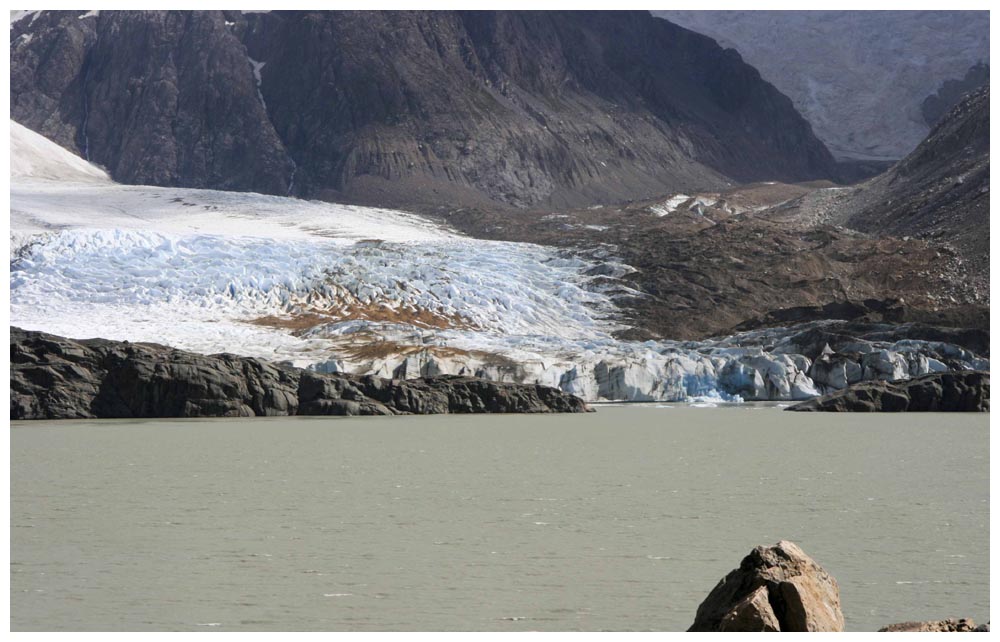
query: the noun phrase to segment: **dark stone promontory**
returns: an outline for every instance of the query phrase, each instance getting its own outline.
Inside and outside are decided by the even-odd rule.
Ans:
[[[869,381],[856,384],[845,389],[791,406],[786,410],[799,411],[873,412],[989,412],[990,375],[986,371],[952,371],[934,373],[906,380],[890,381]]]
[[[229,354],[202,355],[155,344],[120,342],[101,339],[75,340],[11,327],[11,419],[234,417],[309,415],[381,415],[459,413],[526,413],[581,412],[590,410],[581,399],[548,386],[500,383],[469,377],[445,376],[411,380],[390,380],[377,377],[319,373]]]

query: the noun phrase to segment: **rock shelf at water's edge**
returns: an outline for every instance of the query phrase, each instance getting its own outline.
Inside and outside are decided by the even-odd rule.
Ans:
[[[445,376],[403,381],[376,377],[318,373],[295,368],[277,366],[261,360],[226,354],[206,356],[149,343],[142,344],[93,339],[79,341],[11,327],[11,419],[132,418],[175,417],[234,417],[312,415],[395,415],[400,414],[585,412],[589,407],[579,398],[547,386],[499,383],[468,377]]]
[[[867,381],[850,386],[844,389],[791,406],[787,410],[798,411],[898,412],[989,412],[990,373],[981,371],[931,373],[907,380],[887,381]]]

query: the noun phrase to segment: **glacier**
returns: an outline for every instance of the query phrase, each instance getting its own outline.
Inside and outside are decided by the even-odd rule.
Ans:
[[[620,278],[634,270],[606,250],[572,252],[538,245],[473,239],[412,213],[249,193],[118,185],[101,169],[11,121],[10,313],[12,325],[77,338],[93,337],[164,344],[201,353],[231,352],[324,371],[408,378],[446,374],[476,375],[499,381],[537,383],[558,387],[592,401],[721,401],[806,399],[863,379],[909,377],[949,368],[988,368],[988,361],[954,345],[922,341],[860,341],[837,352],[827,347],[811,359],[797,340],[804,328],[777,328],[699,342],[619,340],[616,335],[628,327],[617,299],[638,294]]]

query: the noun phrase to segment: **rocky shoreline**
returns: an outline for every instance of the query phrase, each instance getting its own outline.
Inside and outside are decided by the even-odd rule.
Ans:
[[[797,411],[854,412],[989,412],[989,400],[990,380],[989,372],[979,371],[933,373],[905,380],[887,381],[868,381],[791,406],[786,410]]]
[[[369,376],[318,373],[228,354],[202,355],[154,344],[121,342],[99,339],[75,340],[11,327],[11,419],[144,418],[185,417],[239,417],[309,415],[386,415],[456,413],[536,413],[589,411],[580,398],[546,386],[498,383],[471,377],[445,376],[403,381]]]
[[[532,383],[503,383],[486,378],[432,373],[419,378],[384,377],[300,369],[286,364],[228,354],[204,355],[149,343],[120,342],[101,339],[75,340],[11,327],[11,419],[151,417],[331,415],[386,415],[397,414],[577,412],[590,410],[571,385],[568,390]],[[787,409],[798,411],[989,411],[989,373],[970,369],[970,363],[988,365],[989,361],[953,344],[903,339],[894,344],[860,339],[855,331],[841,336],[827,328],[813,328],[776,341],[767,331],[742,335],[743,348],[705,346],[705,359],[727,360],[720,382],[740,393],[743,399],[807,399]],[[919,344],[918,353],[898,352],[882,347],[907,344]],[[793,380],[818,383],[793,394]],[[619,400],[646,400],[619,391]],[[628,374],[621,368],[605,377]],[[789,363],[784,368],[773,361],[782,359]],[[948,370],[927,373],[931,366]],[[757,371],[768,373],[765,381]]]

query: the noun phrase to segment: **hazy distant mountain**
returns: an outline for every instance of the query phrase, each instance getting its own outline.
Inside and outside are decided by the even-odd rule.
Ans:
[[[947,80],[962,78],[973,64],[989,60],[989,13],[985,11],[654,11],[657,15],[717,39],[724,46],[736,48],[745,60],[759,69],[763,77],[791,98],[800,112],[810,121],[816,133],[838,158],[903,158],[926,136],[930,128],[923,116],[922,103]]]
[[[789,101],[734,52],[723,50],[710,39],[641,12],[278,12],[245,14],[237,12],[42,12],[22,14],[11,26],[11,112],[14,119],[104,166],[121,182],[263,191],[401,205],[510,204],[520,206],[572,206],[647,197],[671,191],[723,187],[730,181],[814,179],[834,174],[834,160]]]

